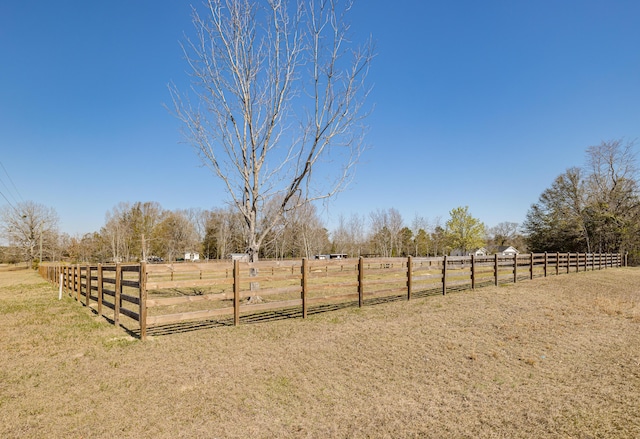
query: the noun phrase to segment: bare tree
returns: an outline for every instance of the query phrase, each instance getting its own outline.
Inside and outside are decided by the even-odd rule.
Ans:
[[[111,261],[116,262],[129,260],[130,249],[127,245],[128,241],[127,237],[129,233],[129,229],[126,224],[125,217],[126,213],[131,209],[130,203],[120,202],[105,214],[105,223],[100,232],[106,242],[110,243],[111,253]]]
[[[338,225],[332,233],[332,248],[334,252],[341,253],[348,253],[348,246],[352,243],[351,234],[346,223],[346,219],[343,214],[340,214],[338,218]]]
[[[496,225],[488,230],[490,239],[494,246],[499,247],[509,245],[514,245],[514,241],[518,238],[519,224],[515,222],[501,222]]]
[[[586,181],[588,226],[592,242],[592,248],[599,252],[628,250],[633,247],[632,242],[637,240],[640,214],[640,192],[638,184],[638,169],[635,149],[636,145],[633,141],[625,143],[621,140],[605,141],[596,146],[591,146],[587,149],[588,175]]]
[[[57,238],[58,217],[55,209],[30,201],[20,202],[15,206],[7,205],[0,209],[0,233],[7,241],[10,246],[14,246],[20,251],[22,260],[32,263],[37,259],[41,260],[46,257],[49,250]]]
[[[100,232],[105,241],[110,243],[113,261],[147,260],[155,228],[160,220],[163,210],[158,202],[137,202],[133,204],[121,202],[106,214],[106,223]]]
[[[404,226],[404,222],[401,215],[398,210],[394,208],[386,210],[378,209],[370,213],[370,220],[371,246],[375,249],[375,253],[385,257],[396,256],[401,253],[400,246],[401,238],[400,234]]]
[[[338,218],[338,224],[336,228],[332,233],[332,248],[333,252],[346,254],[350,257],[358,257],[363,253],[365,245],[365,217],[356,213],[352,213],[348,219],[344,215],[340,214]]]
[[[234,206],[242,214],[247,232],[247,250],[250,260],[255,261],[264,239],[287,213],[316,200],[330,198],[345,187],[362,152],[364,104],[368,91],[364,83],[373,56],[371,44],[354,48],[349,38],[349,26],[345,16],[351,7],[351,1],[329,0],[310,0],[293,2],[278,0],[209,0],[204,3],[204,12],[193,9],[195,37],[187,40],[184,50],[192,78],[190,91],[181,92],[173,85],[170,89],[176,114],[184,124],[184,133],[206,166],[224,183]],[[278,200],[277,208],[265,210],[272,200]]]

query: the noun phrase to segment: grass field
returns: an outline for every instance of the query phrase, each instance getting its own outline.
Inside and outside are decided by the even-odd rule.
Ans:
[[[558,276],[510,285],[358,308],[348,308],[299,319],[287,319],[151,337],[146,343],[133,338],[65,295],[59,302],[57,290],[30,271],[0,271],[0,437],[7,438],[444,438],[640,438],[640,269],[625,268]]]

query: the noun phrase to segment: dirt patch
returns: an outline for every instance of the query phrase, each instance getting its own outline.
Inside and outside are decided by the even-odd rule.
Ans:
[[[41,438],[93,437],[154,438],[340,437],[421,438],[640,437],[640,293],[640,270],[628,268],[573,274],[414,300],[314,314],[308,319],[291,318],[235,327],[222,326],[152,338],[143,344],[67,297],[58,302],[56,289],[38,279],[34,272],[0,272],[0,437]]]

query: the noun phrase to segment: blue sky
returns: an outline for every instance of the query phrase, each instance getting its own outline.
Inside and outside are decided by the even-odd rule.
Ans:
[[[640,1],[405,1],[359,0],[351,14],[354,36],[364,39],[371,33],[378,51],[369,78],[374,88],[369,101],[376,107],[369,119],[368,150],[359,165],[354,183],[322,213],[330,229],[340,214],[367,214],[377,209],[398,208],[409,226],[415,215],[446,221],[452,208],[468,205],[471,213],[490,227],[502,221],[522,222],[529,207],[565,168],[583,164],[587,147],[605,140],[640,138]],[[74,235],[100,230],[106,213],[120,201],[157,201],[166,209],[222,207],[226,199],[224,190],[180,137],[180,123],[162,106],[170,102],[167,83],[187,84],[186,66],[179,44],[192,29],[189,2],[163,0],[55,1],[3,0],[0,4],[0,159],[21,195],[0,185],[0,189],[11,201],[32,200],[57,209],[61,231]]]

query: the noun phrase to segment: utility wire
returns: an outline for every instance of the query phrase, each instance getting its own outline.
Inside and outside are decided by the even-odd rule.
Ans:
[[[20,213],[18,210],[5,195],[2,191],[0,191],[0,195],[2,195],[2,196],[13,210],[17,213],[20,214]]]
[[[0,182],[5,189],[5,191],[8,195],[13,201],[13,202],[17,204],[18,203],[15,197],[11,192],[10,188],[7,185],[4,181],[0,175]],[[7,198],[3,193],[3,197]]]
[[[13,187],[14,190],[22,202],[24,202],[24,200],[17,187],[12,179],[8,173],[2,162],[0,160],[0,166],[4,172],[4,173]],[[7,190],[8,192],[16,203],[17,205],[18,203],[16,199],[12,194],[11,196],[11,191],[10,189],[2,179],[0,179]]]
[[[11,208],[19,215],[20,215],[20,213],[16,207],[6,195],[0,189],[0,194],[6,201]],[[3,180],[0,177],[0,182],[2,182],[2,185],[6,188],[7,194],[8,192],[12,199],[13,198],[15,203],[17,204],[16,200],[15,202],[15,197],[11,194],[9,189]],[[2,165],[0,161],[0,166]],[[1,167],[4,169],[4,166]],[[5,172],[6,174],[6,169]]]

